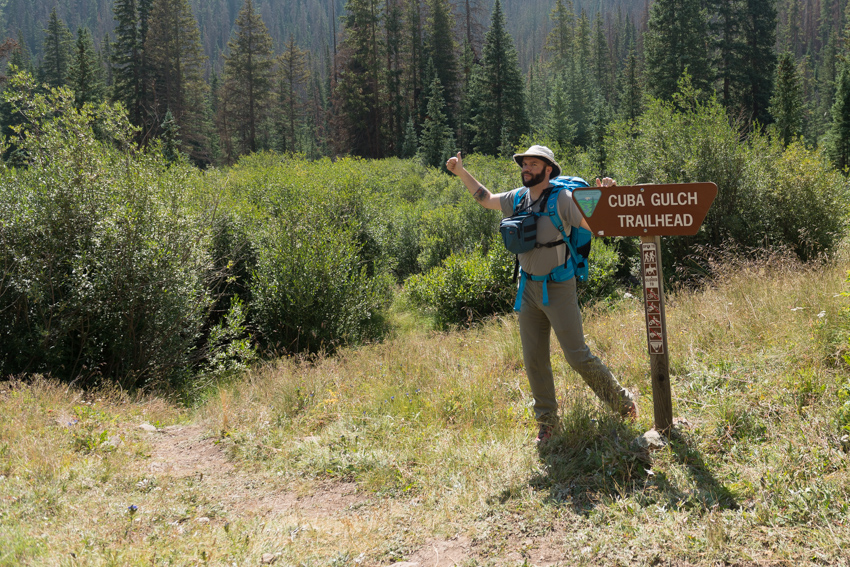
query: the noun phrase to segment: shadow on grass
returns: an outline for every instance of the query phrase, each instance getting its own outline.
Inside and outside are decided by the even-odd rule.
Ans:
[[[659,505],[676,509],[710,510],[714,508],[735,509],[738,505],[733,494],[717,480],[692,440],[684,433],[673,432],[668,447],[655,456],[636,446],[635,439],[643,433],[613,416],[599,420],[589,419],[573,420],[571,424],[563,428],[546,444],[538,448],[543,470],[531,478],[529,483],[532,488],[545,494],[544,501],[570,507],[578,514],[587,515],[597,507],[624,498],[633,497],[640,506]],[[672,479],[670,474],[653,469],[653,461],[662,458],[668,462],[668,469],[680,468],[684,473],[681,480]],[[516,491],[506,490],[492,501],[504,503],[513,497]]]

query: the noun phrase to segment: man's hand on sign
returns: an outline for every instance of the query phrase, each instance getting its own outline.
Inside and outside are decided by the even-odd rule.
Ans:
[[[602,179],[596,178],[596,187],[605,187],[616,186],[616,181],[609,177],[605,177]]]

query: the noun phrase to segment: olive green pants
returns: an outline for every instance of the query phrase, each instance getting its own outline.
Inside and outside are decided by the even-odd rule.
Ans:
[[[584,339],[581,314],[576,296],[576,282],[573,278],[563,282],[546,282],[549,304],[543,305],[542,290],[543,282],[528,280],[524,289],[519,317],[519,325],[525,366],[534,400],[534,412],[539,423],[557,421],[557,402],[550,356],[550,335],[553,328],[567,361],[601,400],[605,402],[612,410],[623,416],[633,404],[633,395],[622,386],[599,358],[592,354]]]

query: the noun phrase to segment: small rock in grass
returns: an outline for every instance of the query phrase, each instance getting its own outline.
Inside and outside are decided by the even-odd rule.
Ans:
[[[634,443],[638,448],[649,451],[656,451],[664,448],[668,445],[666,439],[656,430],[652,429],[636,439]]]

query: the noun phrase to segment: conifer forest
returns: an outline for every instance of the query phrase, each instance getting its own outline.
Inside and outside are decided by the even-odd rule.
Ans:
[[[454,151],[499,155],[510,153],[525,135],[555,145],[601,151],[601,139],[611,122],[639,117],[648,97],[670,101],[685,73],[701,97],[716,97],[740,132],[772,128],[787,142],[800,137],[813,146],[822,146],[841,169],[849,160],[850,76],[845,68],[850,32],[846,0],[536,0],[332,0],[6,0],[0,4],[0,31],[5,33],[4,55],[16,69],[30,71],[42,84],[71,87],[79,104],[105,100],[122,102],[143,146],[157,139],[170,140],[198,166],[234,164],[241,155],[267,150],[313,157],[347,155],[370,158],[420,156],[425,164],[439,166]],[[17,120],[6,110],[1,119],[6,132]]]

